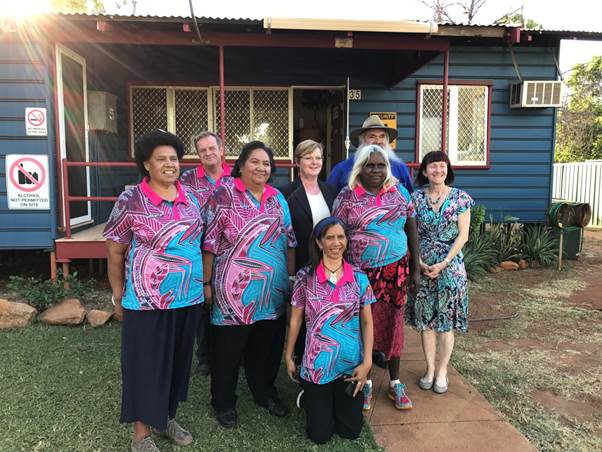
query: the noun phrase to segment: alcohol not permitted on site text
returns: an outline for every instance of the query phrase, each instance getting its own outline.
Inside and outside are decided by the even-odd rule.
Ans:
[[[6,156],[6,187],[8,208],[16,210],[50,210],[48,167],[48,157],[45,155],[22,155],[10,154]]]

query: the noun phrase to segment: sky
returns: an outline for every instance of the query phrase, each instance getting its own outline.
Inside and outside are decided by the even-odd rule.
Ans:
[[[285,0],[220,0],[216,1],[192,0],[196,16],[242,18],[260,19],[266,17],[337,18],[346,19],[395,20],[430,20],[431,10],[418,0],[394,0],[373,4],[363,0],[303,0],[299,1]],[[602,11],[602,0],[488,0],[476,16],[475,23],[489,24],[509,12],[522,9],[524,16],[543,25],[544,29],[553,30],[602,31],[602,21],[599,16]],[[561,45],[560,62],[561,71],[568,77],[570,68],[577,64],[587,62],[595,55],[602,55],[602,42],[564,41]],[[136,0],[136,15],[190,16],[189,0]],[[51,0],[1,0],[0,14],[30,14],[34,11],[42,12],[49,7]],[[128,15],[132,13],[132,0],[127,0],[128,4],[120,8],[116,5],[123,4],[125,0],[103,0],[107,12]],[[458,21],[463,18],[459,10],[454,10],[454,16]],[[375,7],[366,7],[366,5],[379,5]]]

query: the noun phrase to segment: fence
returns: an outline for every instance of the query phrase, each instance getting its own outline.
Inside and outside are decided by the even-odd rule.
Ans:
[[[589,203],[592,209],[592,215],[591,220],[588,226],[598,227],[602,227],[602,160],[589,161],[583,162],[554,164],[553,175],[553,183],[552,198],[576,202]]]

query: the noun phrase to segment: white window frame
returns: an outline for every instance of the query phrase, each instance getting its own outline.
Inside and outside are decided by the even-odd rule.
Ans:
[[[490,90],[488,85],[484,84],[458,84],[448,83],[448,89],[449,95],[448,106],[446,152],[447,152],[451,162],[455,166],[471,166],[480,167],[488,164],[489,142],[489,133],[490,135],[489,123],[491,114],[490,109]],[[479,88],[484,90],[485,113],[483,119],[483,126],[485,131],[484,138],[484,151],[482,160],[474,161],[459,160],[458,140],[459,104],[459,88]],[[443,90],[443,84],[437,83],[420,83],[419,88],[420,103],[419,116],[420,126],[417,132],[419,143],[418,154],[417,156],[420,162],[424,156],[422,147],[423,145],[422,132],[424,101],[424,89],[436,89]]]

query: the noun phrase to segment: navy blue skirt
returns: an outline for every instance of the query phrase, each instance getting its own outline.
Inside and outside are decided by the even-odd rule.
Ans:
[[[186,401],[195,336],[202,304],[189,307],[166,310],[157,310],[141,311],[124,309],[121,344],[122,393],[121,415],[120,422],[127,423],[139,421],[161,430],[165,430],[168,419],[175,418],[179,401]]]

